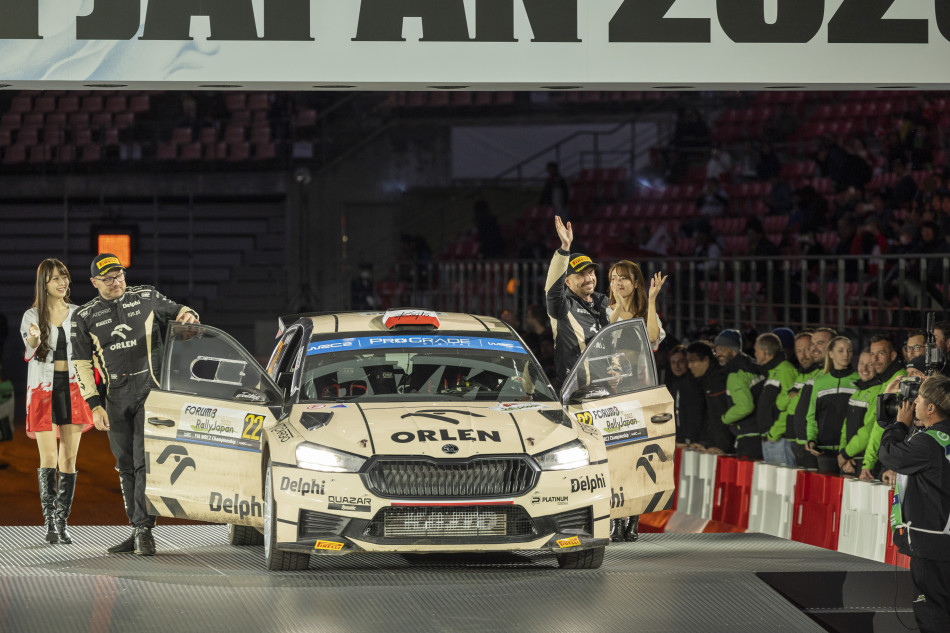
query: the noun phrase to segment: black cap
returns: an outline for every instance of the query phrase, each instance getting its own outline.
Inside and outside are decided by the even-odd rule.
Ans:
[[[595,270],[599,270],[600,266],[592,261],[590,257],[579,253],[573,253],[570,256],[568,269],[569,268],[568,274],[574,274],[579,273],[593,266]]]
[[[91,268],[91,276],[96,277],[100,276],[111,270],[124,268],[118,257],[116,255],[109,253],[101,253],[92,261]]]

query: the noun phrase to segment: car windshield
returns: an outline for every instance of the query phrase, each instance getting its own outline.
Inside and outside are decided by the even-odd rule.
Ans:
[[[373,335],[327,340],[314,340],[309,344],[300,387],[300,401],[382,400],[393,401],[471,400],[476,401],[556,401],[555,393],[537,363],[518,340],[438,333],[418,335]]]

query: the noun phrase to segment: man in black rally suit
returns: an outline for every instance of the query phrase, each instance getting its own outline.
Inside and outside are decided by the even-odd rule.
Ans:
[[[555,225],[562,246],[554,255],[550,264],[545,287],[547,312],[551,322],[555,345],[556,382],[559,389],[571,369],[596,333],[608,324],[607,310],[609,302],[607,295],[595,292],[597,281],[596,273],[599,268],[589,257],[576,253],[571,255],[570,248],[573,238],[573,231],[570,221],[565,226],[560,217],[555,217]]]
[[[133,553],[141,555],[155,555],[155,546],[151,531],[155,518],[148,515],[145,492],[146,482],[146,461],[144,443],[144,404],[151,387],[157,386],[163,355],[162,331],[171,319],[186,323],[198,323],[198,313],[168,299],[151,286],[126,287],[124,267],[115,255],[106,253],[96,256],[91,265],[91,282],[101,294],[74,312],[72,327],[73,362],[82,394],[90,406],[96,429],[109,431],[110,446],[116,459],[126,511],[134,531],[130,538],[109,549],[110,553]],[[105,405],[101,401],[93,376],[93,357],[101,370],[106,388]]]
[[[915,402],[903,402],[898,410],[897,420],[885,428],[879,451],[879,461],[898,474],[891,520],[895,543],[900,551],[911,558],[910,568],[914,582],[920,594],[913,606],[920,630],[924,633],[950,631],[950,378],[940,375],[927,377],[921,385]],[[907,439],[909,426],[914,417],[922,423],[923,429]]]

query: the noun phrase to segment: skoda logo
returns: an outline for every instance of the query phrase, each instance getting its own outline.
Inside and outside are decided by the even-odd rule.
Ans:
[[[459,449],[457,445],[451,444],[445,444],[442,448],[443,452],[447,454],[454,454],[458,453]]]

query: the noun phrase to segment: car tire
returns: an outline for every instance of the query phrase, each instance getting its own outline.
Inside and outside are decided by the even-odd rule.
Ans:
[[[262,533],[254,527],[240,525],[230,524],[228,532],[228,541],[231,546],[258,546],[264,544],[264,538]]]
[[[273,493],[272,472],[272,462],[268,460],[265,476],[264,491],[264,534],[263,534],[265,562],[268,569],[274,571],[287,571],[304,570],[309,567],[310,555],[292,552],[285,552],[278,549],[276,545],[276,525],[277,521],[276,506]]]
[[[597,569],[602,565],[605,552],[605,546],[581,551],[561,554],[556,554],[559,567],[563,569]]]

